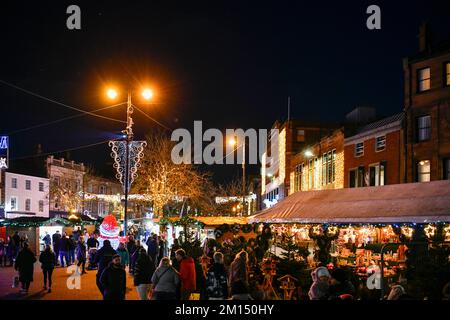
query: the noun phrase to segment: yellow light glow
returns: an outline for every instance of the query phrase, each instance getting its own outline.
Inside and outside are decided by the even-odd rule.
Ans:
[[[153,98],[153,91],[150,89],[147,88],[142,91],[142,95],[145,100],[149,100]]]
[[[436,230],[437,229],[436,226],[430,224],[428,225],[424,228],[424,231],[427,237],[430,238],[435,236]]]
[[[406,237],[409,239],[411,239],[413,234],[414,230],[412,227],[402,226],[401,229],[401,233]]]
[[[235,138],[230,138],[228,142],[229,144],[229,145],[234,147],[237,143]]]
[[[114,99],[118,96],[118,92],[115,89],[111,88],[107,90],[107,94],[108,98],[113,99]]]

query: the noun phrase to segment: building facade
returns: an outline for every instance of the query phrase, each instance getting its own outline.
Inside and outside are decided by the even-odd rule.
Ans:
[[[63,158],[57,159],[52,156],[49,156],[46,161],[46,165],[47,175],[50,181],[50,211],[52,214],[67,215],[71,212],[82,212],[82,196],[84,177],[86,172],[86,168],[83,163],[78,164],[73,161],[67,161]]]
[[[324,136],[329,134],[338,126],[333,126],[309,123],[297,120],[289,120],[283,123],[278,121],[273,125],[272,129],[278,129],[278,136],[276,150],[279,152],[269,160],[268,154],[264,153],[261,160],[261,190],[262,208],[270,207],[285,197],[289,194],[291,180],[290,175],[291,162],[294,156],[301,150],[307,146],[317,141]],[[268,150],[271,150],[272,136],[269,142]]]
[[[90,175],[86,175],[83,187],[84,190],[83,195],[83,213],[88,214],[94,217],[103,217],[110,213],[112,213],[120,217],[121,211],[121,201],[122,187],[120,183],[103,178]]]
[[[450,41],[433,47],[431,43],[427,26],[422,25],[419,36],[419,53],[412,57],[405,58],[403,63],[404,75],[404,97],[407,120],[405,126],[406,135],[405,180],[409,182],[423,182],[446,179],[450,179]]]
[[[390,184],[397,184],[403,182],[402,174],[403,170],[404,141],[402,128],[404,117],[404,113],[401,113],[385,118],[367,125],[357,130],[356,134],[345,138],[344,147],[345,160],[344,167],[344,188],[350,188],[372,186],[380,186]]]
[[[35,217],[49,217],[49,179],[45,178],[6,172],[4,175],[4,186],[5,202],[4,204],[5,218],[9,219],[26,216]]]
[[[290,185],[289,194],[301,191],[319,190],[336,189],[343,188],[344,184],[344,129],[342,128],[320,139],[320,141],[311,145],[307,146],[294,156],[291,162],[290,173]]]

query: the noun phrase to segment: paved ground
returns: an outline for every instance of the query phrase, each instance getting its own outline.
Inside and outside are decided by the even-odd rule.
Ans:
[[[34,300],[101,300],[102,297],[96,285],[95,276],[98,271],[92,270],[79,278],[80,289],[76,289],[76,280],[72,273],[68,273],[68,268],[56,267],[53,273],[53,279],[52,292],[50,293],[43,289],[43,275],[40,266],[40,262],[35,264],[34,280],[31,284],[30,289],[28,294],[19,293],[20,288],[12,288],[13,277],[18,273],[11,267],[0,267],[0,300],[25,300],[29,299]],[[137,290],[133,285],[133,278],[127,273],[127,289],[126,300],[138,300]],[[71,287],[75,289],[69,289]]]

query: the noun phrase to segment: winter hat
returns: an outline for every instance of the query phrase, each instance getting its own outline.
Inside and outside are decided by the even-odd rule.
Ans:
[[[340,282],[345,282],[347,279],[347,275],[345,271],[345,270],[337,268],[332,271],[332,274],[331,274],[333,278]]]
[[[325,276],[329,278],[330,278],[330,274],[327,268],[323,267],[320,267],[316,269],[317,278],[323,277],[321,276]]]
[[[118,254],[114,254],[112,258],[113,259],[122,257]]]

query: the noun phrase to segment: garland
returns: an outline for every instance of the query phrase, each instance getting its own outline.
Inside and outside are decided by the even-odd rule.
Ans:
[[[182,218],[178,220],[173,223],[174,226],[194,226],[197,228],[203,229],[205,225],[204,223],[196,219],[192,218],[188,216],[183,216]]]

